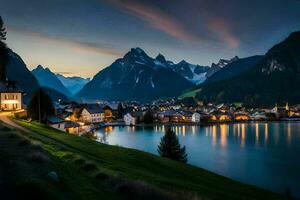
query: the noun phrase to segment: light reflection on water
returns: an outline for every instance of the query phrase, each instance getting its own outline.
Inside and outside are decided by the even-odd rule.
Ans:
[[[220,124],[206,127],[192,126],[175,126],[171,127],[178,137],[182,145],[185,145],[187,150],[189,163],[209,170],[225,176],[230,177],[243,182],[252,184],[283,193],[289,186],[294,194],[300,197],[300,160],[298,159],[300,154],[300,123],[294,122],[290,123],[254,123]],[[126,147],[138,149],[152,153],[157,154],[157,146],[167,127],[163,125],[157,125],[148,127],[108,127],[97,131],[98,141],[113,145],[118,145]]]

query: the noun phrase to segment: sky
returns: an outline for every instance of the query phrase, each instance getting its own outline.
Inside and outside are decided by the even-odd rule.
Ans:
[[[154,57],[161,53],[169,60],[176,62],[183,60],[196,64],[209,65],[213,62],[217,62],[221,58],[230,58],[235,56],[244,57],[263,54],[275,44],[287,37],[291,32],[300,30],[300,0],[152,0],[4,0],[0,0],[0,13],[7,29],[7,45],[22,57],[30,70],[39,65],[48,67],[54,72],[70,76],[92,77],[102,69],[108,66],[117,59],[121,57],[132,48],[141,47],[145,52]]]

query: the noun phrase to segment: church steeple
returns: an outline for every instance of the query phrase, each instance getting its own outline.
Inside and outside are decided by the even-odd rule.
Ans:
[[[289,106],[288,102],[287,102],[285,107],[286,111],[289,111]]]

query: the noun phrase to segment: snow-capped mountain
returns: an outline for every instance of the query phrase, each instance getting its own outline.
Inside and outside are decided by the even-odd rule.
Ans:
[[[118,59],[112,64],[95,75],[93,79],[83,87],[83,89],[76,95],[78,98],[82,98],[90,100],[96,100],[100,99],[109,100],[136,100],[145,101],[168,97],[174,97],[180,94],[184,90],[194,85],[174,69],[176,69],[175,64],[166,60],[160,53],[156,58],[152,58],[145,53],[141,48],[134,48],[122,58]]]
[[[70,96],[70,92],[68,90],[57,77],[53,72],[51,72],[49,68],[44,68],[43,66],[39,65],[34,69],[32,70],[32,74],[35,76],[38,81],[40,86],[43,87],[47,87],[55,90],[67,96]]]
[[[62,83],[69,91],[72,95],[74,95],[81,90],[84,86],[86,84],[90,81],[90,78],[84,78],[75,76],[71,77],[66,77],[60,74],[56,74],[57,77]]]
[[[206,74],[210,68],[207,66],[203,66],[191,64],[187,62],[184,60],[170,67],[173,69],[173,70],[188,80],[196,84],[199,84],[206,80]]]
[[[208,78],[213,75],[213,74],[217,72],[224,67],[229,64],[238,60],[239,60],[239,57],[236,56],[234,57],[233,58],[228,60],[224,59],[220,59],[218,63],[217,64],[213,63],[212,64],[209,70],[207,71],[206,78]]]

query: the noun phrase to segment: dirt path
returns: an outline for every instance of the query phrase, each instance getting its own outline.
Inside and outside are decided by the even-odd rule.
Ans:
[[[31,131],[23,127],[16,123],[12,120],[10,118],[11,115],[7,113],[1,113],[0,116],[0,121],[1,121],[10,126],[17,129],[21,130],[25,132],[29,132]]]

